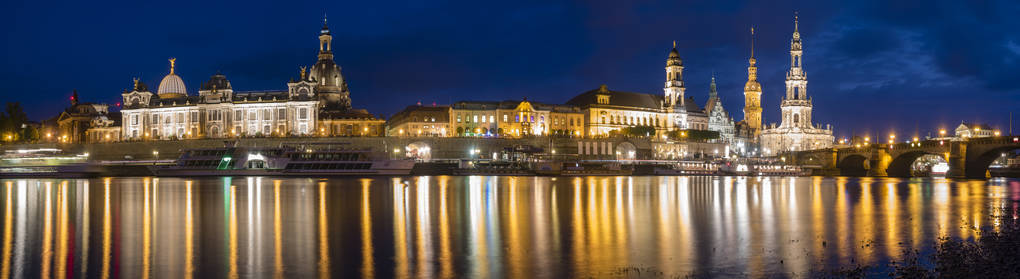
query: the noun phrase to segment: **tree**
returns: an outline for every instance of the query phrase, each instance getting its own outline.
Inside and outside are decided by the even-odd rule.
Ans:
[[[655,128],[648,126],[635,126],[631,127],[627,127],[620,130],[621,135],[640,137],[651,136],[655,135]]]
[[[19,103],[15,102],[8,102],[7,104],[5,113],[0,113],[0,135],[2,135],[4,140],[15,141],[22,138],[22,126],[28,122],[28,117]]]
[[[21,130],[21,140],[27,142],[33,142],[38,141],[40,135],[38,129],[37,129],[33,126],[30,126],[30,125]]]
[[[669,136],[673,139],[685,140],[694,141],[706,141],[716,139],[718,139],[720,136],[718,131],[703,130],[676,130],[671,132]]]

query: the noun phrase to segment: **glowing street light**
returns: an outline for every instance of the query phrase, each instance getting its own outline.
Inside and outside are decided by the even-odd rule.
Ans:
[[[939,133],[941,137],[942,136],[945,136],[946,134],[946,130],[944,129],[940,129]]]

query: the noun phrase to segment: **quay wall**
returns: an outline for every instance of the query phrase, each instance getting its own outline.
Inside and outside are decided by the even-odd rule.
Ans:
[[[628,143],[636,148],[636,159],[653,159],[653,143],[650,139],[638,138],[603,138],[599,139],[534,137],[517,139],[497,138],[475,138],[467,137],[459,138],[415,137],[315,137],[311,138],[248,138],[226,139],[194,139],[171,141],[148,141],[101,143],[57,143],[13,144],[0,146],[0,150],[9,150],[43,148],[56,148],[77,154],[88,152],[91,160],[123,160],[127,157],[137,160],[148,160],[157,159],[153,152],[158,150],[158,159],[177,159],[183,150],[195,148],[217,148],[236,141],[237,146],[251,147],[264,146],[278,146],[282,144],[317,143],[343,143],[347,146],[355,148],[369,148],[381,156],[400,157],[408,145],[427,146],[431,152],[431,159],[490,158],[492,153],[497,153],[509,147],[522,146],[530,146],[542,148],[547,152],[555,149],[555,154],[566,158],[595,159],[615,159],[614,152],[597,151],[593,154],[594,148],[587,150],[583,148],[585,144],[593,146],[605,143],[612,147]],[[725,145],[716,143],[676,143],[683,145],[693,153],[709,154],[714,150],[720,150]],[[477,154],[473,154],[471,150],[477,150]]]

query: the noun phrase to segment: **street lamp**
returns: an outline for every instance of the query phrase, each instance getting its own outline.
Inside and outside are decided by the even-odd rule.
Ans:
[[[158,150],[153,150],[152,155],[153,153],[154,158],[153,163],[154,166],[156,163],[157,160],[158,162],[158,157],[159,153]]]

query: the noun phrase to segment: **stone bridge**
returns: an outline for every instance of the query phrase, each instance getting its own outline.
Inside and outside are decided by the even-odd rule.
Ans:
[[[905,177],[911,176],[911,165],[917,158],[928,154],[940,156],[948,162],[950,169],[946,176],[960,178],[985,178],[989,165],[1003,153],[1020,149],[1020,136],[1001,136],[999,137],[975,138],[962,141],[940,140],[929,140],[906,143],[884,144],[873,144],[850,147],[793,152],[787,154],[795,164],[820,168],[823,174],[851,176],[882,176]]]

